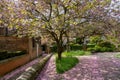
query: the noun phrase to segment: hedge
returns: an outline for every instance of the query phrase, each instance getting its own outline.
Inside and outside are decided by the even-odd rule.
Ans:
[[[82,49],[82,45],[76,44],[72,44],[71,46],[70,44],[70,49],[73,50],[81,50]]]
[[[107,52],[111,51],[115,51],[116,50],[114,45],[108,42],[103,42],[97,45],[93,44],[87,44],[87,49],[88,51],[101,52],[105,52],[109,51]],[[76,44],[70,44],[70,49],[74,51],[75,50],[82,50],[83,49],[82,45]],[[55,44],[52,48],[51,46],[51,51],[53,52],[57,52],[57,46]],[[120,46],[119,45],[119,47],[120,47]]]
[[[0,60],[4,60],[10,58],[17,56],[19,56],[27,53],[26,50],[22,50],[24,51],[0,51]]]
[[[82,45],[76,44],[70,44],[70,49],[73,50],[81,50],[82,49]],[[54,44],[51,48],[52,53],[53,52],[57,52],[57,46],[55,45]],[[64,47],[64,51],[66,48],[67,47]]]

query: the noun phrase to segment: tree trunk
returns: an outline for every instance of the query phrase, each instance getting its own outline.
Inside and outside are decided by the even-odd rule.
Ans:
[[[85,44],[83,44],[83,50],[86,51],[87,49],[87,45]]]
[[[58,44],[57,47],[58,59],[59,60],[61,60],[62,56],[63,49],[62,45]]]
[[[62,56],[62,53],[58,53],[58,60],[61,60]]]
[[[67,35],[67,31],[65,34],[67,39],[66,49],[68,53],[70,50],[70,48],[69,41],[70,43],[69,38],[69,31]]]
[[[87,49],[87,42],[86,38],[84,38],[83,49],[85,52]]]

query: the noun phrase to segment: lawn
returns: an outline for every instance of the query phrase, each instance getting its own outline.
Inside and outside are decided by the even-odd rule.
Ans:
[[[91,55],[91,52],[87,51],[84,51],[79,50],[75,51],[66,52],[68,51],[66,51],[61,54],[64,56],[80,56],[87,55]]]
[[[62,57],[61,61],[60,59],[59,61],[56,57],[56,69],[57,73],[64,73],[64,72],[69,70],[75,66],[79,61],[76,57]]]
[[[69,70],[75,66],[79,61],[75,56],[81,56],[86,55],[90,55],[91,53],[87,51],[82,51],[78,50],[76,51],[72,51],[68,52],[66,51],[62,53],[62,59],[60,60],[58,60],[57,56],[56,59],[56,69],[57,73],[64,73],[64,72]]]
[[[116,57],[119,58],[120,58],[120,54],[117,54]]]

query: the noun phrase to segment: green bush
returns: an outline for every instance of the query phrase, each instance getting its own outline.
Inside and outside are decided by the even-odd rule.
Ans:
[[[95,50],[95,48],[90,48],[92,47],[88,48],[87,47],[87,51],[89,51],[94,52]]]
[[[101,47],[97,45],[95,47],[95,51],[100,52],[101,52],[102,47]]]
[[[70,44],[70,49],[73,50],[81,50],[82,48],[82,46],[78,44]]]
[[[120,51],[120,45],[119,43],[117,51]]]
[[[115,48],[115,45],[114,45],[109,42],[102,42],[98,44],[100,45],[99,46],[103,47],[114,48]]]
[[[73,50],[81,50],[82,48],[82,46],[78,44],[70,44],[70,49]],[[53,45],[51,48],[52,53],[53,52],[57,52],[57,45]],[[65,48],[64,47],[64,49],[65,49]]]
[[[83,45],[77,44],[71,44],[70,46],[71,50],[75,50],[73,51],[78,50],[82,50],[83,49]],[[92,48],[96,46],[93,44],[87,44],[87,48]]]
[[[105,41],[104,40],[101,36],[96,36],[98,35],[90,37],[90,42],[88,43],[93,45],[87,47],[88,52],[89,51],[96,52],[109,52],[116,51],[115,45],[112,44],[112,43]]]
[[[0,54],[4,54],[8,52],[4,50],[2,50],[1,49]]]
[[[81,44],[85,43],[84,42],[84,40],[83,39],[85,38],[82,38],[78,37],[77,39],[76,37],[76,43]]]
[[[2,60],[10,58],[17,56],[19,56],[25,54],[26,54],[26,50],[22,50],[24,51],[0,51],[0,60]]]
[[[96,47],[91,47],[87,49],[88,51],[97,52],[111,52],[116,50],[115,46],[112,44],[108,42],[102,42],[97,45],[94,46]]]
[[[114,45],[109,42],[102,42],[98,45],[103,48],[102,49],[101,51],[104,51],[102,52],[107,51],[115,51],[116,50],[115,45]]]
[[[57,52],[57,45],[54,44],[51,48],[50,46],[51,52]]]
[[[95,47],[95,44],[87,44],[87,48],[91,48]]]
[[[91,36],[90,39],[90,43],[93,44],[98,44],[98,43],[103,41],[101,37],[102,36],[97,35],[95,36]]]

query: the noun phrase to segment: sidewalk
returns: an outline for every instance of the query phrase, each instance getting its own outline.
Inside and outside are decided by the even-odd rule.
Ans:
[[[74,67],[70,70],[65,72],[66,73],[61,74],[57,74],[56,69],[55,62],[55,58],[52,56],[48,63],[47,63],[45,68],[43,70],[38,76],[36,79],[37,80],[120,80],[120,59],[115,57],[116,54],[119,54],[117,53],[101,53],[97,54],[89,56],[82,56],[76,57],[79,59],[79,63]]]
[[[56,78],[59,77],[59,74],[57,74],[56,69],[55,60],[55,56],[52,56],[45,66],[44,68],[41,72],[37,77],[36,80],[55,80],[53,79],[58,80],[60,80]]]

